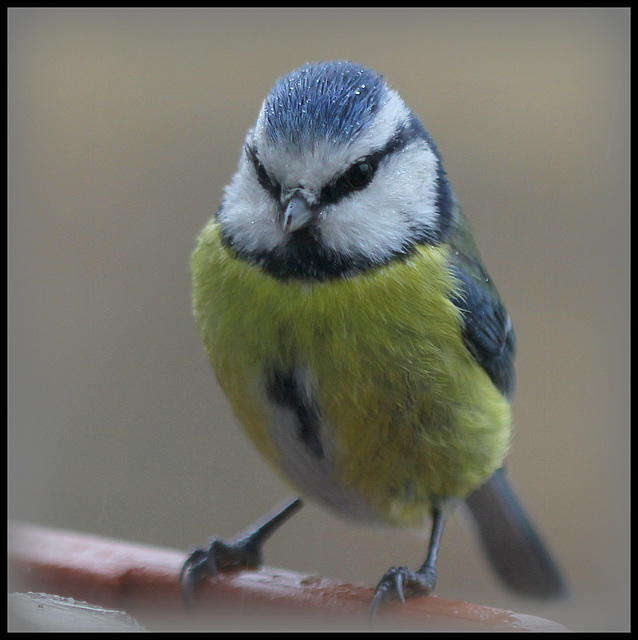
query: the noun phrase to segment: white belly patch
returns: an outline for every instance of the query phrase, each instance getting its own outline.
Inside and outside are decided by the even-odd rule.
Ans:
[[[267,417],[267,429],[272,442],[279,456],[279,465],[290,482],[306,497],[318,501],[345,518],[371,522],[381,520],[359,493],[337,481],[340,475],[335,467],[336,457],[336,443],[333,429],[323,420],[316,384],[305,367],[297,367],[288,371],[273,370],[265,374],[258,384],[260,400]]]

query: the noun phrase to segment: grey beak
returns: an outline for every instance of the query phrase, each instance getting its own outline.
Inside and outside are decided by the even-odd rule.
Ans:
[[[282,228],[287,233],[292,233],[305,226],[314,219],[314,215],[306,201],[300,195],[295,195],[289,202],[286,207],[282,219]]]

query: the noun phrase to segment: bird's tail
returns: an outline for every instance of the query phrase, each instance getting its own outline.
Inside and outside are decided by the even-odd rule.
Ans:
[[[502,467],[484,484],[466,498],[466,502],[477,524],[481,541],[496,572],[509,588],[525,596],[544,599],[551,599],[565,595],[566,589],[560,572],[545,546],[539,537],[505,476],[505,472]]]

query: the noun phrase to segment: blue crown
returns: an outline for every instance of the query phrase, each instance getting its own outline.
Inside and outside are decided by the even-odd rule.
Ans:
[[[368,127],[387,90],[381,76],[370,70],[350,62],[334,61],[306,65],[280,78],[272,89],[265,102],[265,133],[273,143],[284,143],[293,147],[304,148],[321,140],[333,140],[341,143],[356,138]]]

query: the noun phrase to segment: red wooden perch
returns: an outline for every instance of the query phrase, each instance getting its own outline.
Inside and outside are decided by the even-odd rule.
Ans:
[[[9,526],[9,566],[11,591],[40,592],[73,599],[90,603],[98,608],[123,610],[149,630],[368,630],[368,612],[373,590],[317,576],[307,575],[270,567],[229,572],[196,586],[190,612],[184,610],[178,574],[187,554],[183,552],[113,540],[72,532],[20,524]],[[379,630],[398,630],[567,631],[562,625],[537,617],[432,596],[410,599],[405,607],[397,603],[380,606],[374,625]]]

